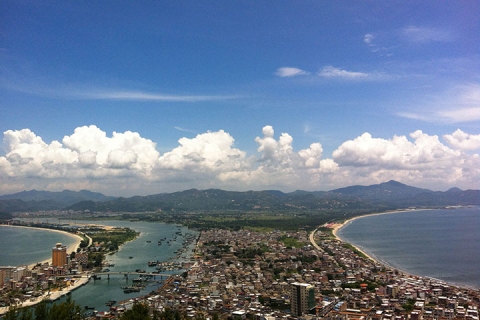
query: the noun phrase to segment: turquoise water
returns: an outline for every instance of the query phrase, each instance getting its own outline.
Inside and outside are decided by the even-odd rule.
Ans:
[[[433,277],[454,284],[476,288],[480,288],[480,207],[454,209],[413,211],[363,217],[352,221],[338,231],[337,235],[343,240],[357,246],[373,257],[393,267],[415,275]]]

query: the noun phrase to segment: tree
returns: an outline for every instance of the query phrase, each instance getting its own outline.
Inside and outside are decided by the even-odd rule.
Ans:
[[[47,320],[48,316],[48,311],[47,302],[46,300],[42,300],[39,304],[36,305],[35,310],[35,320]]]
[[[70,296],[68,296],[66,301],[57,305],[58,304],[54,304],[51,308],[48,313],[48,320],[79,320],[83,319],[82,310],[79,305],[76,305],[74,301],[72,301]]]
[[[120,320],[150,320],[149,314],[149,310],[148,306],[145,305],[140,303],[135,303],[132,308],[132,309],[126,311],[120,318]]]
[[[17,314],[19,313],[17,308],[15,307],[10,307],[6,314],[5,315],[3,319],[6,320],[16,320],[17,318]]]
[[[32,313],[30,308],[27,308],[23,309],[20,317],[19,320],[33,320],[33,318]]]

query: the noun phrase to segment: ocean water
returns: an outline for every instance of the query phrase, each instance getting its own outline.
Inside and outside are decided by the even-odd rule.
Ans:
[[[356,219],[347,224],[338,231],[337,235],[343,240],[360,248],[374,258],[395,268],[411,274],[430,277],[442,280],[452,284],[480,289],[480,207],[467,207],[453,209],[412,211],[368,216]]]
[[[0,226],[0,266],[9,266],[28,265],[49,259],[51,259],[52,249],[56,243],[60,242],[68,247],[72,245],[77,241],[73,237],[65,234],[44,229],[22,228],[18,227]]]

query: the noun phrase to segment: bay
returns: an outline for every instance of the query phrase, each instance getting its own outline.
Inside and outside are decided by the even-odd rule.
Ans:
[[[454,209],[432,210],[410,211],[366,216],[352,220],[336,232],[339,238],[358,247],[377,260],[398,269],[411,274],[439,279],[455,285],[476,288],[480,288],[480,224],[480,207],[463,207]]]
[[[133,272],[138,269],[144,270],[148,273],[155,271],[154,267],[148,267],[148,261],[188,261],[196,245],[195,241],[189,245],[188,250],[180,256],[176,252],[183,247],[183,240],[187,234],[196,236],[199,232],[181,226],[158,223],[109,220],[101,221],[87,221],[81,220],[80,224],[92,224],[116,227],[128,227],[140,233],[139,237],[132,241],[125,243],[116,253],[106,256],[106,260],[115,266],[107,267],[112,271]],[[138,276],[130,276],[126,278],[122,275],[110,275],[110,280],[103,274],[100,280],[91,280],[85,285],[72,292],[71,297],[78,305],[92,307],[99,311],[105,311],[110,308],[104,304],[111,300],[122,301],[145,295],[160,287],[166,278],[155,277],[155,281],[149,282],[140,292],[124,293],[121,287],[132,285],[132,280]],[[160,239],[165,239],[161,245],[157,245]],[[64,302],[66,296],[57,301]],[[51,250],[52,245],[48,244],[48,250]],[[161,272],[163,273],[172,274],[177,272]],[[25,241],[24,246],[29,245]],[[70,221],[71,225],[76,223]],[[42,240],[37,242],[46,242]]]
[[[52,251],[52,247],[59,242],[69,247],[76,243],[76,239],[70,235],[46,229],[40,229],[5,226],[0,226],[0,266],[10,266],[29,265],[46,260],[51,259]]]

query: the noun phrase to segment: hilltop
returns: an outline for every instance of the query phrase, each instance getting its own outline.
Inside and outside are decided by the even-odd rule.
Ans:
[[[365,208],[392,209],[410,207],[450,206],[463,205],[480,205],[480,190],[463,190],[456,188],[452,188],[445,192],[435,191],[409,186],[392,180],[388,182],[366,186],[352,186],[326,191],[307,191],[299,190],[287,193],[276,190],[252,191],[241,192],[216,189],[199,190],[193,189],[178,192],[157,194],[145,196],[123,197],[116,198],[84,190],[78,192],[66,190],[59,192],[37,191],[35,190],[0,196],[0,211],[11,212],[50,210],[105,211],[135,212],[154,211],[224,210],[244,211],[249,210],[305,210],[328,209],[361,209]]]

